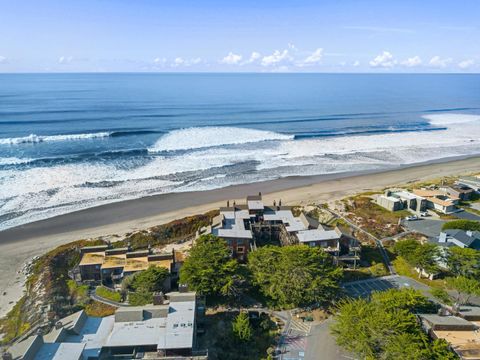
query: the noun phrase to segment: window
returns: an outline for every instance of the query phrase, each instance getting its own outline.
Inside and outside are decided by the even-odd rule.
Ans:
[[[237,252],[240,253],[244,253],[244,247],[242,246],[238,246],[237,248]]]

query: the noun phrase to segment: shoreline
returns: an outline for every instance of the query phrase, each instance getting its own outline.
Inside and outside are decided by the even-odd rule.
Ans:
[[[248,195],[262,192],[266,203],[281,199],[284,204],[293,205],[305,205],[312,202],[323,202],[337,200],[356,193],[381,189],[387,187],[446,176],[480,172],[480,156],[476,156],[444,159],[413,165],[375,171],[310,176],[306,177],[290,177],[256,183],[231,186],[212,190],[154,195],[143,198],[112,203],[62,215],[8,229],[0,232],[0,288],[5,289],[7,295],[0,296],[0,317],[4,316],[22,296],[24,277],[21,270],[25,263],[55,247],[76,240],[104,236],[123,235],[130,232],[144,229],[180,218],[209,211],[223,205],[225,201],[243,199]]]

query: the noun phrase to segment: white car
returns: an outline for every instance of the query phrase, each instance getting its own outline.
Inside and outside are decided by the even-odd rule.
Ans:
[[[413,216],[409,216],[404,219],[407,221],[414,221],[419,219],[417,215],[411,215]]]
[[[427,217],[428,216],[428,212],[424,211],[426,212],[420,212],[420,216],[423,217]]]

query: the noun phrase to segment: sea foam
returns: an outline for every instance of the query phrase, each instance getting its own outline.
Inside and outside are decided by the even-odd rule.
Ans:
[[[197,149],[217,146],[243,144],[266,141],[281,140],[293,140],[293,135],[282,134],[271,131],[266,131],[246,128],[228,127],[193,127],[171,131],[160,138],[149,150],[151,152],[156,152]]]
[[[73,134],[66,134],[43,136],[41,135],[31,134],[28,136],[23,137],[7,138],[0,139],[0,145],[14,145],[26,143],[36,143],[45,142],[60,141],[79,140],[99,138],[109,137],[111,133],[107,132],[99,132],[97,133]]]

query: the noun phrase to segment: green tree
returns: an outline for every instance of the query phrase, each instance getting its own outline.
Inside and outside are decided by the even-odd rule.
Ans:
[[[430,291],[431,294],[443,304],[452,305],[452,300],[450,296],[446,290],[439,288],[432,288]]]
[[[278,247],[270,246],[263,247],[254,252],[250,253],[248,260],[248,267],[251,272],[253,284],[257,286],[262,294],[271,300],[274,305],[283,308],[290,308],[331,301],[339,294],[339,281],[342,275],[342,270],[334,265],[331,256],[319,248],[313,248],[301,245],[293,246]]]
[[[335,323],[331,325],[331,330],[336,339],[337,343],[361,358],[368,359],[380,359],[391,360],[402,359],[427,360],[454,359],[455,355],[448,350],[442,342],[430,342],[428,338],[419,325],[413,312],[420,311],[434,311],[434,307],[428,305],[428,301],[419,291],[408,289],[392,289],[383,293],[372,293],[371,300],[361,299],[348,299],[340,301],[338,305],[338,312],[335,318]]]
[[[131,281],[129,285],[131,290],[135,291],[146,292],[164,291],[164,284],[165,280],[169,277],[169,271],[163,267],[151,266],[147,270],[139,272],[133,275]]]
[[[212,235],[205,235],[197,239],[182,267],[180,270],[180,282],[187,284],[193,290],[205,295],[222,295],[227,296],[237,293],[236,287],[240,279],[238,262],[231,258],[229,249],[225,240],[216,237]]]
[[[408,239],[406,240],[398,241],[394,247],[394,251],[408,262],[412,266],[420,270],[419,277],[421,277],[421,273],[424,271],[428,273],[433,273],[439,270],[437,262],[442,259],[442,255],[437,245],[428,243],[422,244],[414,239]]]
[[[457,277],[453,277],[447,278],[447,285],[452,288],[456,291],[455,302],[457,305],[461,305],[468,304],[469,300],[472,296],[480,296],[480,284],[479,280],[467,278],[462,276]]]
[[[411,265],[412,265],[420,270],[419,275],[420,278],[422,272],[433,273],[438,271],[438,264],[437,262],[441,259],[441,255],[438,246],[434,244],[426,243],[418,247],[411,256],[410,259]]]
[[[480,231],[480,223],[479,221],[469,220],[456,220],[445,223],[442,227],[442,230],[455,229],[463,230],[466,231],[470,230],[471,231]]]
[[[252,336],[252,327],[251,327],[248,314],[244,312],[240,312],[240,314],[236,316],[232,323],[232,328],[234,336],[238,339],[242,341],[246,342],[250,340]]]
[[[409,262],[409,259],[412,254],[417,250],[417,248],[421,246],[420,242],[414,239],[404,239],[406,240],[397,241],[394,246],[394,252],[401,256],[402,257]]]
[[[401,310],[406,310],[415,313],[434,313],[438,308],[422,294],[417,290],[406,288],[399,291],[396,289],[391,289],[380,292],[374,292],[371,296],[373,302],[379,304],[388,311]]]
[[[480,278],[480,251],[468,248],[462,248],[456,246],[448,249],[447,262],[448,267],[451,273],[457,276],[461,276],[475,278]]]

